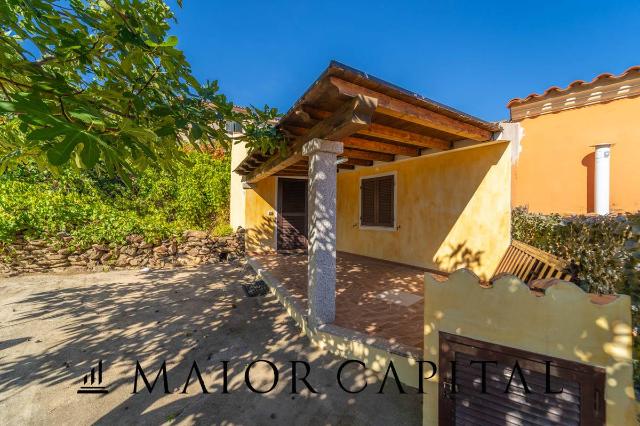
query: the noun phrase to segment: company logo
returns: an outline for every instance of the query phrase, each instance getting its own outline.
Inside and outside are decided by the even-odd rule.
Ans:
[[[108,389],[104,386],[100,386],[102,383],[103,375],[102,370],[103,364],[101,359],[98,363],[97,372],[97,382],[96,379],[96,369],[91,367],[90,376],[88,374],[85,375],[83,381],[84,386],[77,390],[77,394],[104,394],[108,393]],[[88,382],[90,377],[90,386],[86,386]]]
[[[249,363],[244,370],[245,386],[253,393],[266,394],[275,389],[281,376],[279,369],[271,360],[259,359]],[[505,384],[504,393],[510,393],[512,387],[522,387],[525,393],[558,394],[564,391],[564,387],[555,388],[552,384],[553,377],[551,371],[553,367],[551,361],[546,361],[546,379],[543,388],[537,389],[527,382],[527,375],[516,359],[515,364],[507,366],[511,372]],[[171,394],[166,362],[162,362],[152,383],[149,379],[139,361],[136,360],[133,376],[133,394],[144,388],[150,393],[158,386],[166,394]],[[319,393],[312,384],[311,373],[311,366],[306,360],[289,361],[291,368],[291,394],[298,394],[302,386],[312,393]],[[97,369],[92,368],[90,374],[84,375],[84,385],[76,392],[80,394],[108,394],[107,386],[99,386],[102,382],[102,360],[100,360]],[[350,389],[343,384],[343,370],[359,369],[362,373],[367,368],[365,363],[359,360],[347,359],[341,363],[337,370],[336,381],[341,390],[352,395],[361,392],[369,385],[365,382],[360,389]],[[201,373],[201,369],[194,360],[186,378],[182,377],[182,393],[186,394],[190,385],[198,387],[203,394],[210,394],[209,388]],[[435,377],[438,372],[438,366],[432,361],[416,360],[418,384],[417,393],[424,394],[424,382]],[[405,388],[392,361],[390,361],[376,393],[383,394],[388,381],[394,382],[400,394],[407,394]],[[265,387],[259,388],[255,386],[251,376],[252,367],[262,363],[272,369],[272,379]],[[450,361],[451,373],[450,377],[440,378],[446,394],[451,395],[458,393],[461,387],[470,385],[458,383],[456,371],[457,361]],[[499,365],[496,360],[468,360],[470,366],[480,365],[477,380],[481,382],[480,393],[487,393],[487,365]],[[221,394],[229,394],[229,360],[221,360],[222,373]],[[89,381],[91,386],[86,386]]]

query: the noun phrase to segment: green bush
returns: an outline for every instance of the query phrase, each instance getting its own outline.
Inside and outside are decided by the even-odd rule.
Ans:
[[[188,154],[188,164],[179,165],[174,175],[149,168],[133,181],[130,188],[117,179],[69,169],[64,170],[58,175],[41,171],[35,165],[23,166],[0,177],[0,242],[10,242],[20,233],[32,238],[50,238],[61,232],[65,232],[73,236],[76,244],[82,246],[97,243],[122,243],[129,234],[142,234],[149,242],[180,235],[186,229],[202,229],[220,233],[229,233],[228,218],[230,171],[230,163],[227,157],[215,159],[209,154],[195,153]]]
[[[570,269],[576,283],[586,291],[602,294],[628,294],[632,301],[632,319],[634,334],[634,379],[637,389],[640,385],[640,304],[640,213],[613,216],[587,216],[583,215],[566,217],[555,214],[547,215],[532,213],[521,207],[514,209],[512,216],[512,237],[571,262]]]

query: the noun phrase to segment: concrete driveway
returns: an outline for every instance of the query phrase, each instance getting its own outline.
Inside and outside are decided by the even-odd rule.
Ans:
[[[359,389],[366,380],[367,388],[357,395],[344,392],[338,385],[336,375],[342,359],[310,346],[309,342],[272,296],[247,298],[240,284],[254,280],[250,269],[240,263],[177,270],[131,271],[66,275],[31,275],[0,280],[0,424],[221,424],[290,424],[332,425],[343,424],[420,424],[421,398],[414,389],[406,388],[407,394],[400,394],[394,382],[388,381],[383,394],[378,394],[379,380],[368,371],[362,372],[354,364],[344,369],[343,382],[348,389]],[[272,360],[279,370],[279,381],[273,391],[264,394],[252,393],[245,384],[245,368],[256,359]],[[153,383],[161,363],[165,360],[170,394],[163,393],[163,377],[159,378],[151,395],[139,379],[137,394],[132,394],[136,361],[140,362],[149,381]],[[103,382],[108,394],[78,394],[85,377],[100,359],[103,363]],[[308,361],[312,368],[307,380],[318,393],[309,392],[302,382],[298,382],[298,394],[291,394],[291,360]],[[269,389],[274,375],[267,364],[261,363],[251,370],[251,381],[258,390]],[[198,364],[208,394],[204,394],[194,372],[186,393],[181,393],[194,361]],[[228,394],[222,390],[224,360],[229,361]],[[304,376],[304,366],[300,365],[298,376]]]

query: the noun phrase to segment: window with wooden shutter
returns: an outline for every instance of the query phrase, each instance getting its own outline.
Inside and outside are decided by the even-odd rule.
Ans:
[[[395,224],[395,175],[386,175],[384,176],[362,179],[361,182],[361,213],[360,222],[362,226],[372,226],[393,228]]]

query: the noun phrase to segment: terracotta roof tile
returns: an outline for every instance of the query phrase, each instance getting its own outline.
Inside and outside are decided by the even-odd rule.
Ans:
[[[626,77],[631,73],[640,71],[640,64],[629,68],[617,76],[610,73],[603,73],[597,76],[591,82],[586,82],[583,80],[576,80],[570,83],[567,87],[563,89],[557,86],[553,86],[547,89],[544,93],[540,94],[533,93],[524,98],[515,98],[509,101],[507,105],[508,108],[534,100],[544,98],[552,94],[565,92],[571,89],[581,86],[588,86],[599,82],[602,80],[619,80]]]

